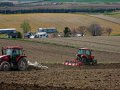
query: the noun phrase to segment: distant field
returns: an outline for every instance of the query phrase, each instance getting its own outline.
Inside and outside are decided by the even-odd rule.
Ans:
[[[120,2],[119,0],[47,0],[47,1],[60,2]]]
[[[120,19],[120,12],[116,13],[110,13],[106,14],[106,15],[116,18]]]
[[[28,20],[31,26],[33,32],[37,31],[38,28],[43,27],[55,27],[60,31],[62,32],[64,28],[65,27],[67,26],[71,28],[75,28],[79,26],[83,25],[87,26],[93,23],[97,23],[100,24],[105,27],[111,27],[113,30],[112,34],[120,34],[120,25],[109,21],[90,16],[90,15],[77,14],[73,14],[59,13],[42,13],[38,14],[16,14],[2,15],[1,13],[0,18],[0,28],[15,28],[19,31],[22,31],[20,27],[20,25],[24,20]]]
[[[111,15],[102,15],[102,14],[101,15],[90,15],[94,17],[97,17],[97,18],[103,19],[103,20],[107,20],[118,24],[120,24],[120,18],[118,16],[120,16],[120,15],[112,16]],[[117,17],[116,17],[117,16]]]
[[[58,2],[120,2],[119,0],[43,0],[45,1]],[[14,0],[15,1],[41,1],[39,0]],[[0,0],[3,1],[7,1],[5,0]],[[9,1],[10,1],[10,0],[6,0]],[[12,2],[13,0],[11,0]]]

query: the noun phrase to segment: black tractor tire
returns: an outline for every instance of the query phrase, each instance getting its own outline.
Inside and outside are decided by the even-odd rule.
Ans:
[[[90,65],[90,61],[86,58],[82,58],[82,61],[84,65]]]
[[[82,61],[82,58],[78,56],[77,56],[76,60],[81,61]]]
[[[0,65],[0,70],[5,71],[9,71],[10,69],[10,65],[7,61],[3,61]]]
[[[27,60],[25,58],[21,58],[18,62],[18,70],[23,71],[27,70],[28,66]]]
[[[82,64],[86,64],[86,60],[87,62],[86,58],[82,58],[81,61],[84,63]]]

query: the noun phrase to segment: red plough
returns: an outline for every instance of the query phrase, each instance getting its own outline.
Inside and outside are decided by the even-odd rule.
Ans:
[[[76,60],[66,61],[65,60],[64,65],[69,66],[82,66],[83,63],[75,59]]]

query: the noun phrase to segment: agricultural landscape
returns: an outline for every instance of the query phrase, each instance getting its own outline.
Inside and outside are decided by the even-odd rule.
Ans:
[[[14,3],[13,6],[0,6],[0,29],[7,28],[16,28],[16,30],[22,34],[22,38],[7,38],[2,34],[0,34],[0,48],[8,46],[18,46],[23,47],[24,51],[24,55],[27,55],[26,59],[31,62],[37,62],[42,65],[48,67],[48,69],[31,67],[24,71],[13,70],[7,71],[0,71],[0,90],[120,90],[120,1],[118,0],[60,0],[8,0],[9,1]],[[76,58],[76,55],[79,48],[88,48],[92,49],[92,53],[98,61],[97,65],[92,65],[70,66],[65,66],[64,63],[67,60],[72,60]],[[24,38],[24,31],[21,25],[24,21],[27,21],[31,28],[30,28],[29,32],[36,33],[38,30],[38,28],[43,28],[56,27],[58,35],[62,33],[64,35],[62,36],[43,38]],[[112,30],[110,34],[101,34],[97,36],[92,35],[88,30],[91,24],[97,24],[103,29],[109,28]],[[79,26],[83,26],[87,27],[86,31],[84,32],[84,36],[76,37],[78,36],[65,36],[64,30],[65,30],[65,27],[69,27],[70,30],[78,29]],[[5,4],[0,4],[1,5],[6,5],[7,0],[5,1]],[[98,13],[97,10],[101,10]],[[0,56],[2,53],[0,51]],[[99,28],[95,29],[98,30]]]
[[[69,38],[63,39],[59,38],[51,40],[52,39],[47,39],[47,41],[43,39],[42,41],[40,40],[33,40],[35,41],[27,40],[8,40],[0,39],[0,44],[2,48],[2,46],[13,45],[17,45],[21,46],[25,49],[25,53],[28,57],[26,58],[32,62],[33,62],[37,61],[43,65],[45,65],[49,67],[49,68],[44,70],[38,69],[32,69],[32,68],[27,71],[14,71],[2,72],[1,70],[0,79],[0,87],[6,90],[18,89],[27,90],[56,90],[64,90],[62,89],[69,90],[82,90],[105,89],[109,90],[110,89],[114,89],[119,90],[120,88],[120,77],[119,73],[120,69],[120,61],[119,57],[120,53],[120,45],[119,47],[120,41],[120,37],[118,36],[107,36],[101,37],[90,37],[74,38],[73,37],[74,41],[73,40]],[[84,66],[78,67],[68,66],[64,66],[62,63],[66,60],[74,59],[75,57],[76,52],[79,47],[84,47],[93,48],[93,53],[98,61],[98,65],[94,66]]]

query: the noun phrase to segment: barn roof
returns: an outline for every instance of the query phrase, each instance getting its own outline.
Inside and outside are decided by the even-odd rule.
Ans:
[[[0,29],[1,30],[17,30],[14,28],[7,28],[5,29]]]

